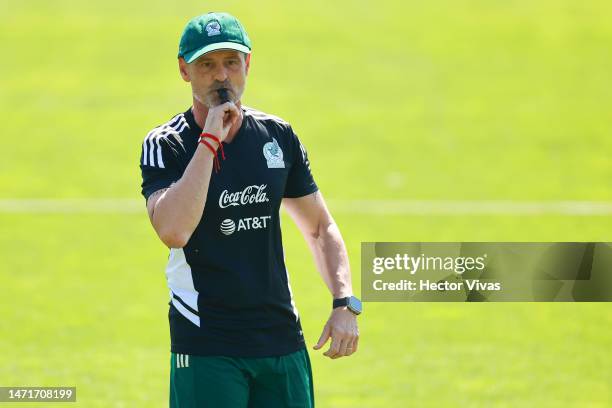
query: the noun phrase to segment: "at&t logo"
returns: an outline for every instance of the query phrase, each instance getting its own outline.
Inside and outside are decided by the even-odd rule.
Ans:
[[[262,216],[258,217],[250,217],[239,219],[237,224],[231,219],[225,219],[221,222],[220,226],[220,230],[222,234],[226,235],[230,235],[237,231],[248,230],[252,230],[263,229],[267,228],[268,221],[271,219],[271,216]]]
[[[223,220],[220,226],[220,231],[225,235],[229,235],[235,232],[236,228],[235,222],[233,220],[229,219],[224,219],[226,220]]]

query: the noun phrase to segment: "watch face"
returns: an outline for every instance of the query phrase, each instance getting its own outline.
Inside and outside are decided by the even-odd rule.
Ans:
[[[362,311],[362,306],[361,301],[357,298],[353,296],[351,296],[348,300],[348,307],[357,313],[361,313]]]

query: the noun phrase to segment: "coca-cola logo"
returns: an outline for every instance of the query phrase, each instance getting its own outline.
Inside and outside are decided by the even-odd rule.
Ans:
[[[253,185],[245,187],[242,191],[231,193],[226,190],[222,191],[219,198],[219,208],[225,208],[233,206],[237,206],[261,203],[268,202],[269,200],[265,191],[267,186],[265,183],[261,185]]]

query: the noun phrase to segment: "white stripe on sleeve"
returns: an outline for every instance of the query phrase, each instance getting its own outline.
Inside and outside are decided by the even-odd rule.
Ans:
[[[161,168],[165,168],[162,156],[162,150],[161,148],[159,138],[160,140],[161,135],[157,135],[155,139],[155,140],[157,147],[157,151],[158,167]]]
[[[147,142],[149,145],[149,166],[155,166],[154,159],[154,149],[153,140],[152,140],[154,136],[150,136],[147,140]]]

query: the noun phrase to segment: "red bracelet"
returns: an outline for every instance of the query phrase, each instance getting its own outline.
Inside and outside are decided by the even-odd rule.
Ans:
[[[209,142],[204,139],[201,139],[199,143],[202,144],[204,144],[211,152],[215,157],[217,154],[217,150],[213,148],[213,147]]]
[[[221,143],[220,139],[216,136],[210,133],[201,133],[200,138],[209,138],[215,141],[216,142],[220,145],[221,145]]]
[[[220,163],[217,154],[219,148],[221,152],[222,159],[225,160],[225,156],[222,143],[219,138],[212,134],[208,133],[201,133],[199,143],[203,144],[213,153],[214,159],[213,165],[214,163],[215,172],[218,172],[220,169]],[[211,139],[217,143],[217,149],[212,148],[214,147],[205,139]]]

